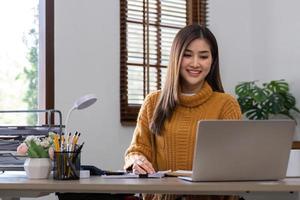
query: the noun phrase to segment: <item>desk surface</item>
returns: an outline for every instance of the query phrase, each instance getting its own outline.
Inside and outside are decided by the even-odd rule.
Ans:
[[[19,191],[26,192],[32,191],[39,192],[82,192],[105,193],[162,193],[185,194],[195,194],[212,193],[216,192],[221,193],[233,193],[256,192],[300,192],[300,178],[291,178],[278,181],[265,181],[257,182],[253,181],[249,182],[189,182],[175,178],[147,179],[105,179],[98,176],[92,176],[91,178],[71,181],[61,181],[50,179],[33,180],[27,179],[25,175],[15,174],[9,174],[12,172],[6,172],[0,175],[0,191],[6,193]]]

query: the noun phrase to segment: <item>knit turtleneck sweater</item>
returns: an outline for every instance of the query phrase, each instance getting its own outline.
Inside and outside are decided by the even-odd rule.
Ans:
[[[144,103],[141,108],[132,140],[130,145],[125,154],[125,168],[130,167],[133,163],[135,158],[139,155],[145,156],[151,163],[153,159],[153,153],[156,158],[156,163],[152,163],[156,170],[191,170],[196,136],[197,123],[199,120],[210,119],[241,119],[241,113],[239,105],[235,98],[228,94],[213,91],[209,84],[205,82],[202,89],[199,92],[192,96],[184,95],[179,95],[179,102],[174,111],[170,119],[165,120],[164,127],[162,131],[159,135],[155,135],[155,150],[152,149],[151,134],[149,127],[157,101],[158,102],[160,91],[149,94],[145,99]]]

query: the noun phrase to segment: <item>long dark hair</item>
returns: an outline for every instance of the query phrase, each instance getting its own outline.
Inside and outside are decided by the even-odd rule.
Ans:
[[[160,97],[156,106],[154,112],[150,125],[150,129],[152,133],[156,134],[160,134],[165,120],[170,118],[178,102],[180,90],[180,67],[183,55],[187,47],[193,40],[198,39],[203,39],[209,44],[211,53],[213,59],[211,68],[209,73],[205,78],[208,83],[212,87],[213,91],[224,92],[221,81],[219,69],[219,62],[218,47],[216,39],[210,30],[197,24],[193,24],[185,27],[180,30],[176,35],[172,44],[170,53],[168,69],[164,86],[161,92]]]

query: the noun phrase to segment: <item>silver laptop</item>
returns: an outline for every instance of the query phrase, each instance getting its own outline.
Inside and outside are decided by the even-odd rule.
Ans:
[[[245,121],[225,120],[220,120],[216,121],[199,121],[198,125],[193,164],[193,169],[191,177],[179,177],[183,179],[193,181],[240,181],[263,180],[276,180],[285,178],[286,174],[290,150],[291,148],[296,125],[295,121],[289,120],[249,120]]]

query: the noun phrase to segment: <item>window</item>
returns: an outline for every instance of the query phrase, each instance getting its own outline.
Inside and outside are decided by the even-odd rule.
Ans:
[[[173,39],[178,30],[188,24],[195,23],[206,25],[207,0],[120,0],[120,52],[121,56],[120,61],[120,84],[121,124],[126,125],[135,124],[139,109],[145,97],[149,92],[161,89],[167,71],[168,59],[169,53]]]
[[[54,1],[38,0],[29,0],[25,1],[13,0],[4,0],[0,2],[0,24],[2,28],[0,40],[1,41],[0,52],[0,110],[50,109],[54,107],[54,53]],[[23,114],[18,115],[14,114],[1,114],[0,119],[0,125],[7,125],[11,124],[16,125],[20,124],[25,125],[35,125],[39,122],[37,114]]]

